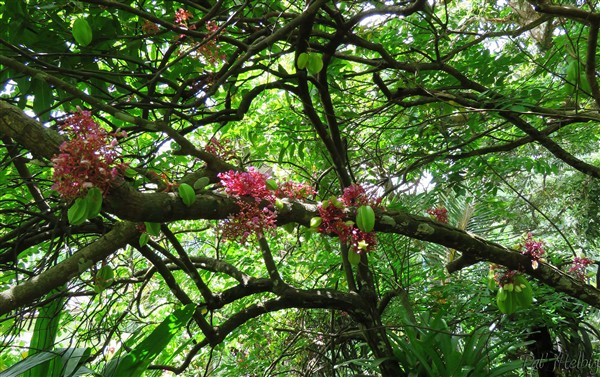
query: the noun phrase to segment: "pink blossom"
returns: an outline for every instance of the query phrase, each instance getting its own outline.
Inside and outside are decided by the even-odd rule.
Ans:
[[[350,244],[354,251],[358,253],[365,252],[369,252],[374,251],[377,244],[376,232],[364,232],[357,228],[358,227],[353,227],[351,233],[351,240]]]
[[[342,202],[347,206],[358,206],[365,205],[369,204],[369,199],[364,188],[360,185],[354,183],[353,185],[346,187],[341,198],[341,202]]]
[[[366,233],[357,228],[353,223],[346,220],[346,207],[358,207],[364,205],[369,205],[373,207],[378,207],[382,199],[375,199],[368,196],[365,189],[361,185],[354,184],[345,189],[341,198],[330,198],[319,205],[318,209],[322,222],[318,229],[319,232],[326,234],[334,234],[338,236],[342,242],[350,245],[356,253],[369,252],[374,250],[377,242],[375,232]]]
[[[115,179],[126,169],[126,164],[115,161],[122,159],[116,143],[108,141],[109,133],[94,122],[89,111],[80,111],[66,119],[61,128],[69,140],[62,143],[59,148],[60,152],[52,158],[54,169],[53,178],[54,182],[52,189],[57,190],[66,200],[72,200],[85,194],[86,190],[91,187],[98,187],[105,196]]]
[[[211,64],[215,66],[217,62],[226,60],[226,55],[220,51],[220,48],[217,44],[217,35],[211,36],[219,31],[218,25],[213,21],[207,21],[205,26],[210,35],[206,37],[206,38],[200,46],[199,45],[198,52]]]
[[[585,269],[590,265],[594,263],[591,259],[584,257],[575,257],[573,261],[572,265],[569,270],[569,273],[575,274],[573,275],[580,280],[584,281],[586,276]]]
[[[193,17],[192,13],[182,8],[180,8],[176,11],[175,16],[175,23],[182,24],[186,24],[187,26],[187,20],[193,18]]]
[[[539,240],[534,240],[531,232],[529,232],[525,241],[524,245],[524,249],[521,254],[528,255],[532,261],[537,263],[542,257],[545,252],[544,247],[544,242]]]
[[[159,32],[159,28],[157,24],[148,20],[145,20],[142,26],[142,30],[145,34],[154,35],[158,33]]]
[[[267,188],[266,181],[268,178],[265,174],[258,172],[255,168],[250,167],[247,172],[239,172],[231,170],[218,175],[227,194],[238,197],[236,203],[240,208],[239,212],[225,221],[223,230],[223,234],[225,238],[230,240],[237,239],[244,244],[251,234],[256,234],[259,238],[264,236],[265,231],[276,228],[276,214],[273,206],[276,199],[273,191]],[[265,201],[269,204],[261,209],[261,204]]]
[[[518,271],[514,270],[506,269],[496,265],[492,265],[489,267],[493,270],[498,270],[494,274],[494,279],[500,287],[504,287],[504,285],[514,282],[514,278]]]
[[[225,188],[226,193],[230,195],[241,196],[249,196],[254,198],[258,201],[265,200],[274,201],[274,195],[273,191],[268,189],[266,185],[267,176],[259,172],[254,167],[249,167],[247,172],[239,172],[231,170],[227,172],[218,174],[218,176],[221,180],[221,183]]]
[[[339,205],[340,202],[335,199],[329,199],[322,202],[318,207],[319,215],[322,219],[322,222],[318,229],[319,233],[330,234],[334,234],[338,236],[342,242],[346,243],[349,238],[350,238],[353,225],[345,222],[346,220],[346,215],[344,211],[344,207]]]
[[[276,227],[276,213],[272,208],[268,207],[260,208],[256,202],[248,202],[241,200],[236,203],[241,208],[239,212],[225,220],[223,226],[223,235],[225,239],[234,240],[239,240],[243,245],[251,234],[255,234],[259,238],[264,236],[265,231],[271,230]]]
[[[285,181],[279,185],[277,191],[276,189],[275,195],[280,198],[287,198],[295,200],[302,200],[307,199],[311,196],[316,195],[316,192],[313,187],[307,184],[294,182],[290,181]]]
[[[210,153],[226,161],[231,159],[235,157],[235,152],[229,144],[228,140],[219,140],[213,136],[205,146],[205,151]]]
[[[444,223],[448,223],[448,212],[446,208],[442,207],[437,207],[435,208],[431,208],[427,210],[427,213],[432,216],[439,222]]]

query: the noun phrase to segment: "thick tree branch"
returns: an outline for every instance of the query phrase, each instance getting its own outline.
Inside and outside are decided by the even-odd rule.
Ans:
[[[528,257],[520,253],[466,232],[432,220],[424,217],[402,213],[386,213],[375,230],[405,235],[409,237],[431,242],[461,251],[463,256],[482,261],[486,261],[505,266],[510,269],[522,271],[559,291],[581,300],[595,307],[600,309],[600,290],[590,285],[586,284],[546,263],[539,263],[538,269],[533,269],[531,261]]]
[[[528,1],[533,5],[535,10],[538,12],[546,14],[573,19],[585,22],[590,21],[596,22],[600,21],[600,14],[592,12],[586,10],[571,6],[565,5],[553,5],[544,0],[539,0],[535,1]]]
[[[600,25],[599,21],[590,22],[588,37],[585,72],[587,80],[590,86],[591,94],[595,101],[597,106],[600,106],[600,90],[597,79],[596,65],[596,59],[598,40],[598,34]]]
[[[64,141],[58,133],[52,130],[43,127],[40,123],[26,115],[23,111],[5,101],[0,99],[0,135],[5,135],[16,141],[32,153],[36,158],[43,159],[50,159],[54,154],[58,152],[60,144]]]
[[[115,224],[109,232],[91,244],[83,248],[63,261],[29,280],[0,293],[0,315],[6,314],[11,311],[31,304],[54,289],[68,282],[99,261],[107,257],[118,250],[124,247],[139,234],[134,224],[130,222],[121,222]]]

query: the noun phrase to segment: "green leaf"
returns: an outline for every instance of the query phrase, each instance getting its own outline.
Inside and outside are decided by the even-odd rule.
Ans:
[[[287,233],[292,234],[293,234],[296,229],[296,225],[293,223],[288,223],[284,225],[283,224],[283,228]]]
[[[64,371],[63,376],[67,376],[72,377],[91,374],[95,373],[82,365],[87,361],[87,360],[91,353],[91,348],[69,348],[65,350],[61,350],[62,358],[62,363],[64,366]]]
[[[42,79],[32,79],[32,90],[34,95],[33,100],[33,112],[37,115],[41,122],[47,122],[50,118],[50,109],[53,102],[52,88]]]
[[[160,223],[146,222],[145,223],[146,231],[149,235],[154,236],[159,236],[160,234]]]
[[[96,187],[91,187],[88,191],[84,200],[86,203],[86,218],[89,219],[95,218],[100,212],[102,206],[103,198],[102,193],[100,189]]]
[[[129,178],[133,178],[137,176],[138,174],[138,173],[135,169],[131,168],[127,168],[124,173],[125,177]]]
[[[517,112],[527,112],[528,110],[525,106],[521,105],[513,105],[509,107],[509,110]]]
[[[114,279],[114,271],[111,266],[105,265],[99,269],[96,273],[95,280],[95,287],[98,293],[107,288],[113,283]]]
[[[183,183],[179,185],[178,190],[179,195],[181,198],[184,204],[185,205],[189,207],[190,206],[194,203],[196,199],[195,192],[193,188],[193,187],[188,184],[184,183]]]
[[[176,310],[172,313],[155,328],[150,335],[143,340],[130,352],[120,361],[114,372],[105,375],[108,377],[117,377],[121,376],[136,377],[141,376],[150,364],[167,346],[171,340],[187,323],[191,318],[195,310],[195,304],[189,304],[184,307]]]
[[[62,288],[56,289],[49,293],[47,297],[52,299],[50,302],[40,308],[38,316],[36,320],[30,344],[30,356],[43,351],[52,351],[58,331],[60,319],[64,303],[64,298],[60,297],[52,297],[64,290],[64,285]],[[52,360],[36,366],[27,372],[23,377],[40,377],[45,376],[52,377],[56,360]]]
[[[4,377],[23,377],[28,376],[30,371],[38,366],[58,357],[55,353],[49,352],[39,352],[29,356],[5,370],[3,370],[1,376]],[[38,375],[38,377],[41,377],[45,375]]]
[[[149,241],[149,237],[148,233],[143,233],[140,235],[139,242],[139,246],[141,247],[145,246],[148,242]]]
[[[85,222],[87,213],[88,212],[87,207],[87,202],[82,198],[77,198],[74,203],[69,209],[67,213],[69,223],[73,225],[79,225]]]
[[[309,59],[309,55],[306,53],[302,53],[298,55],[297,62],[297,67],[300,69],[305,69],[308,63]]]
[[[89,24],[86,20],[82,18],[78,18],[74,23],[72,29],[72,34],[75,40],[79,45],[84,47],[90,44],[92,40],[93,36],[92,30]]]

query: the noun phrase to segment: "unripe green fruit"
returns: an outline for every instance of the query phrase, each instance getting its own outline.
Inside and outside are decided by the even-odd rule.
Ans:
[[[201,191],[210,183],[210,179],[207,177],[202,177],[195,181],[193,188],[196,190]]]
[[[322,218],[320,217],[312,217],[310,221],[310,227],[313,228],[318,228],[322,223]]]
[[[183,183],[179,185],[178,190],[179,195],[186,206],[191,206],[196,199],[195,191],[194,191],[193,187],[188,184],[184,183]]]
[[[357,213],[356,222],[357,226],[361,231],[366,232],[370,232],[374,229],[375,221],[375,215],[374,211],[371,206],[366,205],[358,208]]]
[[[81,46],[86,46],[90,44],[93,37],[92,30],[89,24],[86,20],[82,18],[78,18],[74,23],[72,29],[72,34],[76,42]]]

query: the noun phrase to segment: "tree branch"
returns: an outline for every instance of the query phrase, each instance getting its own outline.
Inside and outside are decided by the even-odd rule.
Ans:
[[[109,232],[91,244],[86,246],[55,266],[24,282],[0,293],[0,315],[4,315],[15,309],[30,305],[37,299],[45,295],[57,287],[66,283],[86,270],[99,261],[107,257],[119,249],[124,247],[140,233],[132,222],[121,222],[115,224]]]

